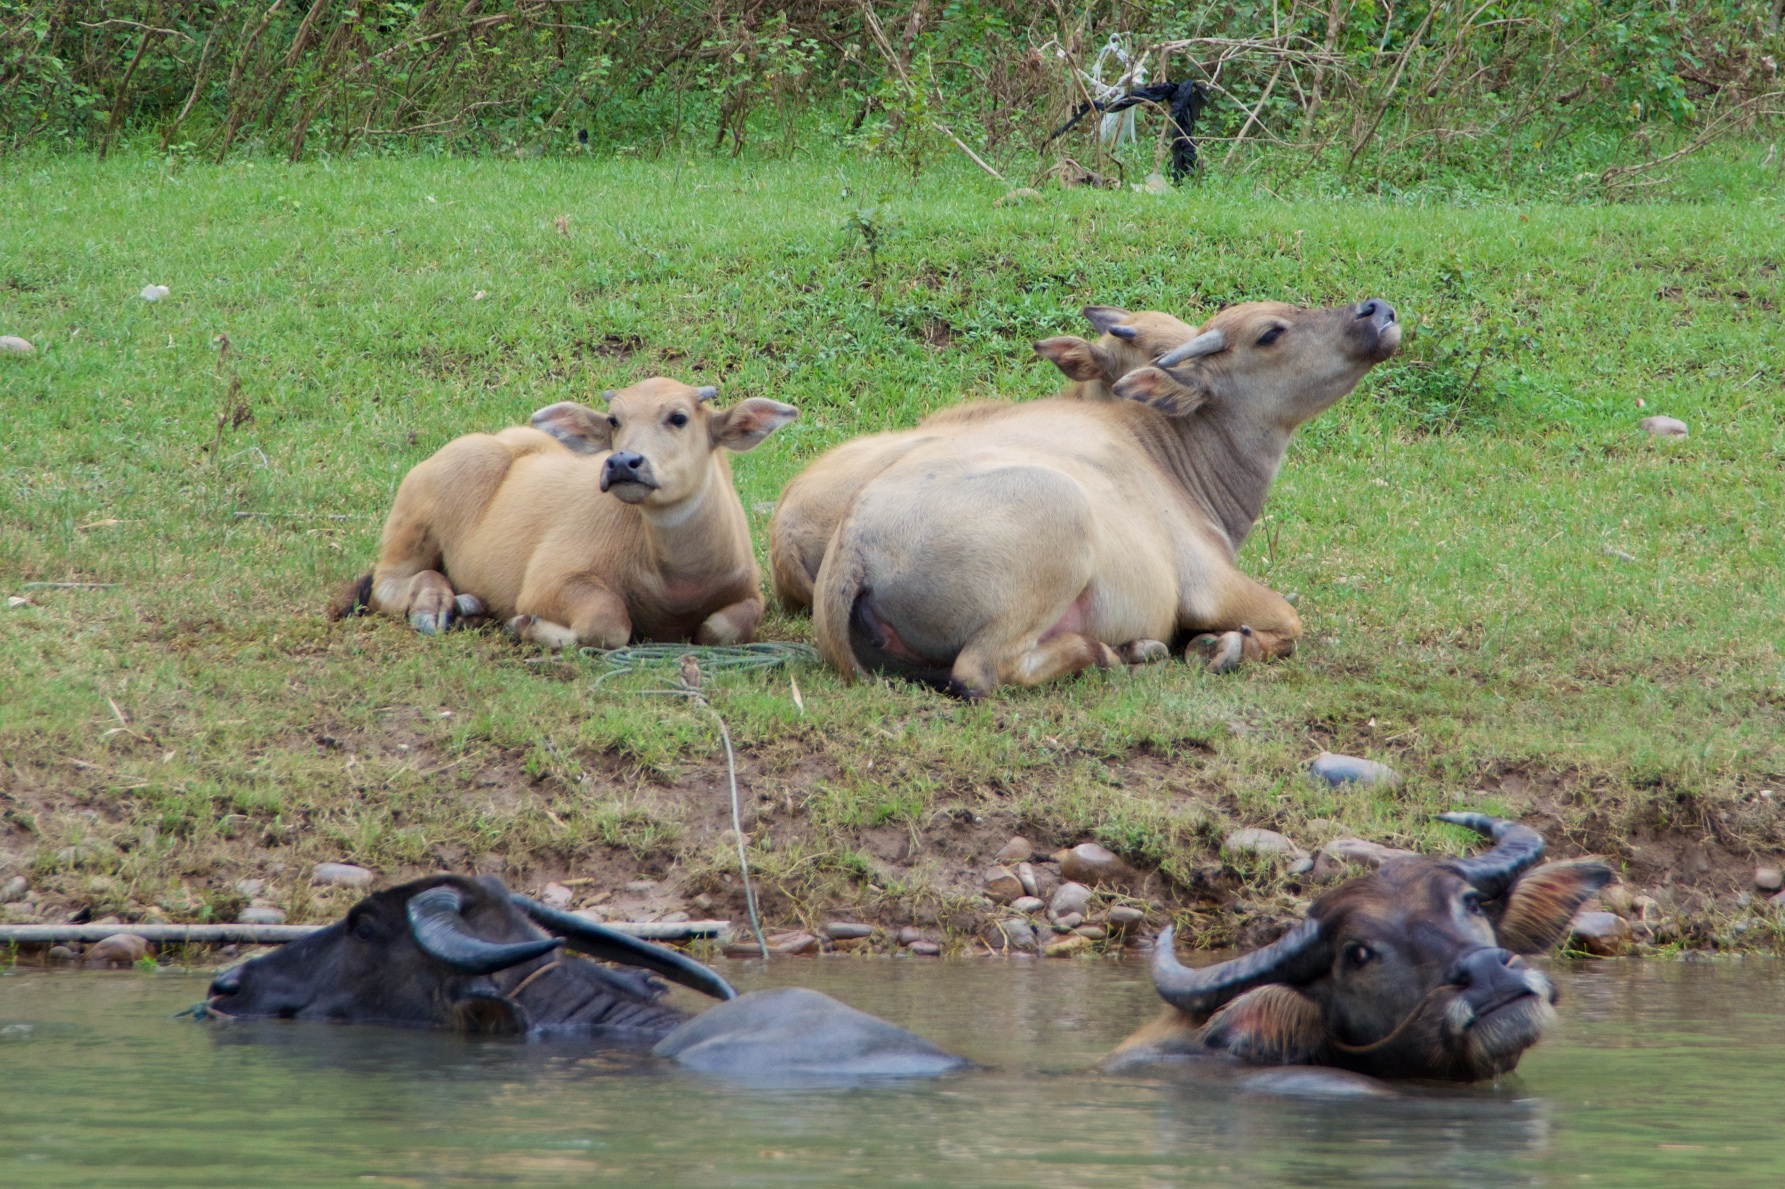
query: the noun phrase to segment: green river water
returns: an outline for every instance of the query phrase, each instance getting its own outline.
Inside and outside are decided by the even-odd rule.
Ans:
[[[1111,1078],[1086,1070],[1158,1004],[1138,963],[825,959],[719,965],[741,990],[798,981],[914,1029],[986,1068],[939,1081],[859,1086],[742,1087],[628,1057],[593,1055],[578,1047],[314,1024],[203,1024],[170,1015],[202,997],[205,975],[14,971],[0,977],[0,1186],[11,1189],[78,1187],[545,1186],[1322,1186],[1777,1186],[1785,1176],[1780,1079],[1785,1070],[1785,968],[1773,961],[1630,961],[1555,968],[1563,996],[1559,1026],[1503,1084],[1465,1089],[1405,1085],[1396,1099],[1315,1099],[1248,1092],[1216,1069]]]

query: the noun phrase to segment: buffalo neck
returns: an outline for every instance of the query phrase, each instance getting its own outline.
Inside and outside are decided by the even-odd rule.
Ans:
[[[729,470],[722,458],[715,458],[706,470],[704,482],[695,493],[670,505],[660,507],[644,506],[640,508],[645,541],[650,556],[661,574],[680,575],[705,573],[734,563],[736,533],[740,510],[732,493]]]
[[[1264,419],[1206,406],[1185,417],[1159,417],[1169,429],[1164,433],[1145,437],[1185,493],[1225,533],[1232,551],[1236,555],[1257,521],[1271,485],[1277,475],[1293,431]]]

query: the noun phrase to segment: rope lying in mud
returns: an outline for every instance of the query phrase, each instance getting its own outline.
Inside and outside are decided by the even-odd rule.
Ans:
[[[761,925],[746,855],[734,750],[726,723],[700,688],[704,671],[756,671],[819,661],[815,648],[785,641],[733,646],[645,645],[609,650],[585,648],[579,652],[608,666],[608,671],[596,678],[594,685],[598,689],[611,678],[675,664],[675,686],[628,691],[645,695],[680,697],[708,714],[717,726],[726,758],[734,837],[750,925],[762,957],[767,960],[769,952]]]

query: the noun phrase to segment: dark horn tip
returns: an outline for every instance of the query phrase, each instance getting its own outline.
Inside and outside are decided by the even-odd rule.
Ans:
[[[1437,820],[1469,829],[1487,838],[1496,838],[1514,823],[1477,812],[1465,811],[1454,811],[1435,814]]]

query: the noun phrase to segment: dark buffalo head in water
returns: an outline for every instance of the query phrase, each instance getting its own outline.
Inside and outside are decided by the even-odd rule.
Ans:
[[[653,972],[724,1000],[736,993],[715,973],[675,951],[646,943],[509,892],[497,880],[438,875],[367,896],[337,923],[271,953],[224,971],[213,981],[206,1007],[210,1015],[246,1018],[281,1018],[451,1028],[472,1032],[513,1033],[536,1030],[625,1029],[661,1037],[685,1021],[686,1014],[660,1001],[666,988],[638,970],[616,970],[563,955],[562,947]]]
[[[1610,880],[1610,870],[1594,859],[1535,866],[1545,850],[1542,837],[1527,827],[1475,813],[1440,815],[1495,840],[1493,849],[1468,859],[1409,856],[1388,861],[1375,873],[1350,880],[1313,902],[1307,920],[1261,951],[1208,967],[1187,969],[1174,956],[1170,929],[1158,939],[1153,966],[1154,985],[1173,1011],[1135,1034],[1111,1057],[1115,1065],[1196,1053],[1220,1053],[1257,1065],[1325,1065],[1383,1077],[1479,1080],[1511,1071],[1553,1018],[1554,988],[1544,974],[1525,965],[1520,956],[1541,953],[1562,941],[1579,906]]]

